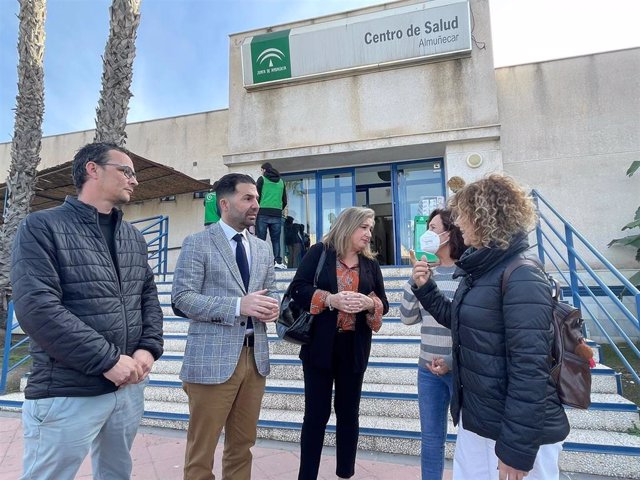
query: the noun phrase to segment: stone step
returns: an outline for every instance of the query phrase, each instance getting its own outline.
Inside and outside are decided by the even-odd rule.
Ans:
[[[640,437],[619,432],[586,430],[574,426],[565,443],[560,462],[561,470],[591,474],[613,476],[617,478],[640,479],[640,471],[637,467],[640,454]],[[419,422],[414,418],[393,418],[368,415],[363,412],[360,418],[360,431],[359,448],[363,450],[400,454],[419,455],[420,447]],[[303,412],[296,410],[269,408],[265,406],[261,411],[258,434],[262,438],[298,443]],[[141,424],[176,429],[186,429],[188,420],[188,405],[183,402],[171,402],[155,401],[149,398],[145,399],[145,414]],[[19,411],[23,400],[22,392],[0,397],[0,409]],[[325,438],[325,445],[335,445],[335,417],[331,416]],[[455,429],[449,422],[448,429],[446,455],[451,459],[455,440]],[[150,386],[147,390],[152,397],[155,388]],[[598,397],[608,403],[609,397]],[[180,392],[180,388],[174,388],[175,392]],[[362,406],[365,410],[369,408],[366,404]]]
[[[400,303],[394,302],[390,302],[389,306],[390,306],[389,312],[387,314],[383,319],[389,317],[394,317],[399,318],[400,314]],[[161,302],[160,304],[162,311],[164,317],[171,317],[175,316],[171,307],[170,301],[165,302]]]
[[[406,281],[411,276],[411,267],[407,266],[383,266],[381,269],[386,284],[387,281],[402,280]],[[296,269],[275,270],[276,281],[283,282],[290,282],[293,278],[296,272]],[[156,283],[171,283],[173,280],[173,272],[168,272],[167,274],[161,275],[155,275],[155,279]]]
[[[397,318],[385,318],[379,333],[374,333],[372,340],[372,351],[371,356],[405,357],[418,356],[420,351],[420,324],[410,325],[405,325]],[[189,320],[178,317],[166,317],[164,323],[165,350],[184,351],[184,345],[186,341],[186,335],[189,328]],[[288,354],[297,356],[300,348],[299,346],[285,342],[278,337],[274,325],[270,323],[267,327],[267,332],[271,343],[269,351],[274,354]],[[594,357],[596,362],[600,362],[600,347],[594,344],[590,344],[594,350]]]
[[[373,334],[374,339],[379,335],[402,337],[411,337],[420,338],[420,324],[410,325],[405,325],[397,318],[386,316],[383,319],[383,324],[379,332]],[[163,326],[165,335],[187,334],[190,320],[179,317],[173,316],[164,316],[164,326]],[[268,333],[275,336],[276,334],[275,324],[268,324],[267,329]]]
[[[416,357],[407,358],[397,357],[372,357],[365,373],[365,383],[372,383],[407,385],[415,384],[417,372],[417,362]],[[281,379],[295,379],[299,380],[303,378],[301,361],[296,357],[288,355],[271,355],[271,377]],[[597,364],[596,368],[592,369],[592,393],[621,393],[620,375],[604,365]],[[161,374],[178,374],[182,364],[183,353],[167,351],[153,366],[153,372]]]
[[[638,409],[632,402],[618,395],[592,393],[592,407],[588,410],[582,410],[567,408],[567,412],[572,428],[591,430],[626,431],[639,423]],[[410,418],[419,423],[417,387],[415,385],[398,387],[378,384],[364,384],[360,409],[360,414],[394,418]],[[263,408],[304,411],[304,383],[300,380],[278,380],[268,377],[266,390],[262,404]],[[182,382],[174,375],[154,375],[145,394],[145,399],[149,401],[176,402],[186,402],[187,398],[182,388]]]
[[[420,325],[406,326],[400,322],[383,324],[381,331],[373,335],[371,357],[413,357],[417,359],[420,353],[420,348],[421,339],[419,333]],[[186,346],[188,322],[180,322],[182,331],[164,331],[164,348],[168,351],[183,352]],[[270,344],[270,354],[298,356],[301,346],[284,341],[277,336],[274,328],[268,328],[268,337]],[[599,359],[599,349],[594,350],[596,363]],[[406,335],[395,335],[394,329]]]
[[[409,278],[412,270],[410,266],[382,266],[381,269],[382,275],[386,282],[390,280],[401,279],[405,280]],[[276,281],[290,281],[294,276],[296,272],[296,269],[286,269],[282,270],[276,270]]]
[[[640,479],[640,471],[637,467],[637,460],[640,453],[640,437],[624,433],[573,429],[566,441],[560,460],[560,466],[563,471],[569,471],[631,479]],[[395,454],[420,455],[420,435],[418,422],[408,419],[395,419],[391,420],[387,417],[360,415],[360,426],[359,449]],[[257,437],[299,443],[302,418],[302,412],[262,408]],[[142,423],[146,425],[183,429],[187,428],[187,404],[172,404],[150,401],[145,403],[146,411]],[[335,417],[331,415],[325,437],[325,445],[335,446]],[[455,428],[449,424],[445,453],[448,458],[452,458],[455,435]]]
[[[402,289],[407,282],[409,276],[405,277],[393,278],[386,278],[384,282],[385,286],[385,291],[389,296],[389,290],[398,290]],[[284,293],[291,281],[291,279],[284,280],[276,280],[277,289],[280,294]]]
[[[403,288],[407,281],[407,278],[398,279],[385,280],[385,291],[389,301],[401,301],[401,293]],[[170,296],[172,288],[172,282],[158,282],[156,285],[162,303],[169,303],[170,299],[164,296]],[[276,291],[281,295],[283,295],[287,288],[291,280],[287,280],[285,281],[276,281]]]
[[[402,357],[407,358],[411,357],[418,358],[420,351],[420,337],[401,337],[393,336],[375,335],[372,340],[372,346],[371,357]],[[270,355],[289,355],[297,357],[301,346],[281,340],[277,335],[270,334],[269,339]],[[164,334],[164,348],[168,351],[183,352],[186,345],[186,334]]]

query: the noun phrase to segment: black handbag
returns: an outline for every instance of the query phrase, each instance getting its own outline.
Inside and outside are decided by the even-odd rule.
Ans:
[[[302,345],[310,342],[312,326],[314,316],[300,307],[291,296],[291,285],[289,285],[283,297],[280,308],[280,314],[276,324],[276,330],[279,337],[284,340],[295,344]],[[315,273],[313,287],[317,286],[318,277],[327,255],[323,248]]]

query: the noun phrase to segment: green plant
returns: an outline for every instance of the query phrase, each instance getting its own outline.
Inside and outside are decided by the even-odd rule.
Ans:
[[[633,427],[631,427],[627,429],[627,433],[632,434],[630,435],[640,436],[640,428],[635,424],[637,423],[633,422]]]
[[[609,247],[615,244],[625,246],[629,246],[636,249],[636,253],[635,257],[636,261],[640,262],[640,233],[636,233],[636,234],[612,240],[608,245]],[[640,207],[638,207],[635,213],[634,219],[629,223],[622,227],[622,231],[629,229],[640,228]],[[640,168],[640,161],[634,161],[625,174],[630,177]],[[640,285],[640,270],[631,276],[629,280],[632,284],[637,286]]]

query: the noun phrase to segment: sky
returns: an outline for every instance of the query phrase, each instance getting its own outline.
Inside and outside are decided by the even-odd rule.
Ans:
[[[379,0],[142,0],[132,90],[128,123],[219,109],[228,108],[228,35],[245,31],[383,3]],[[489,0],[495,67],[521,64],[640,46],[640,0]],[[45,110],[43,132],[45,136],[90,129],[95,127],[95,112],[101,87],[102,56],[108,35],[110,0],[47,0],[45,58]],[[0,143],[11,141],[13,135],[15,100],[17,93],[17,62],[18,0],[0,0]]]

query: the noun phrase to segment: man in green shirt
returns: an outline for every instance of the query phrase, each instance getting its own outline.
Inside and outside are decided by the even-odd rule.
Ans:
[[[280,242],[282,226],[282,212],[287,203],[286,187],[278,172],[268,161],[261,166],[262,172],[262,176],[257,180],[256,184],[259,196],[260,209],[258,213],[256,224],[256,234],[261,240],[266,240],[267,230],[269,230],[275,262],[275,268],[280,269],[288,268],[282,263],[281,248]]]
[[[216,223],[220,220],[220,216],[218,211],[217,200],[217,196],[215,190],[217,186],[218,182],[217,181],[212,185],[212,190],[205,195],[204,204],[204,225],[207,226],[211,224]]]

